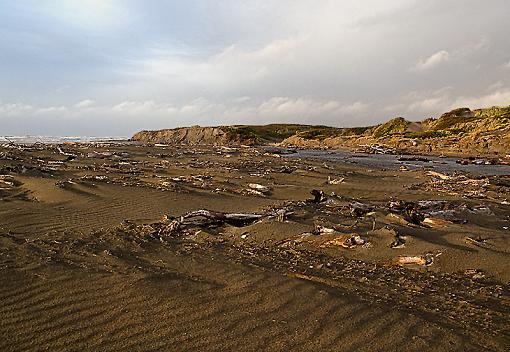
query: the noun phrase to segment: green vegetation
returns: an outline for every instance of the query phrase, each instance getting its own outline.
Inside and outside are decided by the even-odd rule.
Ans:
[[[431,129],[436,131],[448,129],[453,127],[458,124],[470,122],[479,119],[470,109],[466,108],[460,108],[451,111],[444,114],[437,120],[431,124]]]
[[[417,139],[428,139],[445,137],[449,135],[449,133],[445,131],[434,131],[428,130],[430,131],[414,132],[406,132],[405,135],[406,138]]]
[[[481,119],[485,119],[493,130],[501,129],[510,127],[510,106],[505,107],[494,107],[487,109],[474,110],[475,115]]]
[[[250,141],[254,142],[258,139],[258,135],[257,134],[254,130],[247,126],[245,127],[229,127],[231,126],[227,127],[227,132],[229,139],[243,141]]]
[[[484,109],[480,109],[472,111],[467,108],[462,108],[456,109],[444,114],[437,120],[431,123],[430,129],[436,131],[447,130],[454,134],[458,134],[462,132],[470,132],[478,128],[483,124],[487,126],[490,124],[493,129],[507,127],[510,122],[510,106],[506,107],[495,107]]]
[[[341,144],[345,142],[352,145],[356,143],[356,137],[364,137],[357,142],[364,144],[372,143],[379,138],[393,137],[390,142],[398,141],[399,138],[422,139],[437,139],[454,137],[460,139],[467,137],[470,141],[476,141],[481,135],[485,139],[494,137],[495,144],[507,144],[510,139],[510,106],[471,110],[467,108],[459,108],[446,113],[437,118],[429,118],[419,122],[410,122],[401,117],[395,118],[377,126],[346,128],[339,128],[320,125],[316,126],[297,124],[240,125],[199,128],[185,137],[193,143],[199,142],[204,143],[201,132],[210,143],[243,144],[249,145],[279,143],[292,136],[298,137],[289,143],[299,145],[299,139],[321,142],[328,138],[347,137],[351,138],[339,139],[327,145]],[[173,140],[180,141],[185,131],[172,130],[146,131],[138,133],[134,136],[133,140],[154,142],[159,141],[166,143]]]
[[[311,139],[319,140],[323,140],[330,137],[334,137],[338,135],[341,129],[329,127],[323,127],[321,126],[316,128],[309,125],[309,129],[298,133],[297,135],[302,138],[308,140],[313,140]]]
[[[481,109],[475,110],[475,114],[476,116],[493,118],[500,119],[505,121],[509,121],[510,119],[510,106],[505,106],[507,107],[494,107],[486,109]]]
[[[298,136],[304,139],[311,140],[311,139],[322,140],[329,138],[351,136],[359,136],[364,134],[368,130],[373,127],[366,127],[344,128],[337,128],[321,126],[308,126],[308,130],[298,133]]]
[[[346,128],[342,129],[342,136],[347,136],[352,135],[359,136],[364,134],[368,131],[374,128],[373,126],[370,126],[366,127],[358,127]]]
[[[280,142],[287,138],[295,135],[306,140],[316,140],[321,141],[327,138],[364,135],[375,138],[381,138],[393,136],[400,136],[415,139],[430,139],[447,137],[475,131],[493,130],[510,127],[510,106],[506,107],[496,107],[471,111],[467,108],[459,108],[446,113],[437,119],[430,118],[421,122],[413,123],[401,117],[394,118],[380,125],[368,127],[340,128],[325,126],[315,126],[296,124],[283,124],[255,125],[251,126],[241,125],[224,127],[230,139],[245,143],[265,143],[269,142],[276,143]]]
[[[325,133],[329,136],[334,134],[334,131],[339,130],[338,128],[323,126],[313,126],[294,124],[269,124],[271,125],[251,126],[235,126],[227,127],[227,132],[231,138],[243,141],[247,140],[260,141],[279,142],[293,135],[304,133],[311,132],[310,139],[321,134]]]
[[[293,124],[270,124],[268,125],[242,125],[225,127],[227,133],[230,139],[246,142],[280,142],[289,137],[296,135],[304,139],[311,140],[311,139],[322,140],[331,137],[357,135],[361,135],[372,127],[340,128],[320,125],[316,126]]]
[[[374,137],[379,138],[385,137],[397,134],[403,134],[406,132],[407,128],[411,122],[406,120],[401,117],[397,117],[383,124],[376,128],[373,134]]]
[[[250,126],[232,126],[226,127],[229,138],[241,141],[251,141],[253,142],[260,141],[279,142],[295,134],[310,126],[285,124],[269,124],[271,125],[256,126],[258,125]]]

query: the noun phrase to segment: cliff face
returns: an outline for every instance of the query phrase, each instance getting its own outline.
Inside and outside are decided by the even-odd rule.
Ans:
[[[142,131],[135,134],[130,140],[148,143],[182,144],[189,145],[225,145],[231,143],[228,133],[223,127],[209,127],[191,126],[193,127],[188,127],[172,129],[166,129],[154,131]]]
[[[238,125],[230,126],[208,127],[195,126],[154,131],[142,131],[135,134],[130,140],[148,143],[183,144],[188,145],[250,145],[257,144],[261,145],[281,142],[286,138],[295,134],[304,132],[308,135],[318,136],[322,133],[336,134],[340,129],[332,127],[320,126],[314,126],[291,124],[270,124],[268,125],[256,126]]]

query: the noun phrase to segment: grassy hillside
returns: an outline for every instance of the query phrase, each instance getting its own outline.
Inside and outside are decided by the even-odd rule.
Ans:
[[[315,126],[295,124],[270,124],[268,125],[246,125],[226,126],[224,128],[232,140],[246,141],[256,141],[260,143],[267,142],[280,142],[292,136],[298,136],[305,139],[315,139],[322,140],[329,137],[352,135],[361,135],[371,127],[351,128],[339,128],[319,125]]]
[[[445,113],[436,119],[430,118],[420,122],[412,122],[400,117],[394,118],[382,124],[374,126],[353,128],[340,128],[324,126],[314,126],[295,124],[274,124],[258,126],[248,126],[242,125],[225,127],[232,140],[249,141],[261,143],[268,142],[280,142],[285,139],[294,136],[307,140],[323,140],[328,138],[365,135],[377,139],[391,137],[399,137],[415,139],[421,139],[442,138],[450,136],[460,135],[474,131],[483,132],[498,130],[510,127],[510,106],[507,107],[496,107],[471,111],[467,108],[461,108]]]
[[[387,122],[380,125],[376,128],[373,133],[373,137],[378,138],[385,137],[398,134],[402,134],[406,132],[408,127],[412,122],[408,121],[401,117],[396,118],[392,119]]]
[[[211,127],[202,127],[198,126],[156,131],[141,131],[131,139],[148,143],[223,145],[246,145],[282,143],[282,145],[315,148],[355,147],[360,145],[375,144],[387,145],[396,148],[407,148],[410,144],[429,151],[442,148],[440,152],[457,150],[459,154],[462,150],[488,154],[493,153],[510,153],[510,106],[472,110],[465,108],[456,109],[443,114],[438,118],[429,118],[419,122],[412,122],[400,117],[394,118],[384,123],[374,126],[351,128],[340,128],[319,125],[315,126],[296,124],[242,125]]]

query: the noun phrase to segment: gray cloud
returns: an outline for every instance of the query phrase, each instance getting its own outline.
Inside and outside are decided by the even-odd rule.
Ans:
[[[491,0],[483,3],[474,0],[428,1],[389,0],[341,1],[326,0],[318,3],[309,0],[257,1],[217,1],[193,0],[188,2],[96,0],[80,1],[50,0],[43,2],[22,0],[0,4],[0,118],[3,134],[64,134],[128,135],[137,130],[198,124],[296,122],[351,126],[376,123],[396,115],[417,119],[433,116],[453,107],[464,105],[472,107],[510,104],[510,44],[506,38],[510,30],[508,5],[505,0]]]
[[[431,69],[441,64],[450,60],[450,55],[448,51],[442,50],[435,53],[429,57],[425,59],[421,59],[416,65],[414,68],[419,71],[422,71]]]

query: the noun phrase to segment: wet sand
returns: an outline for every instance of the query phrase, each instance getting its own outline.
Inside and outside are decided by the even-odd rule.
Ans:
[[[510,201],[508,177],[463,174],[456,172],[433,174],[418,168],[391,169],[316,158],[282,157],[257,148],[153,147],[130,145],[68,144],[0,148],[0,211],[0,351],[53,350],[285,351],[289,350],[360,351],[400,350],[467,351],[504,351],[510,349]],[[222,223],[188,224],[169,230],[185,213],[201,209],[260,214],[261,220],[235,226]],[[426,262],[413,265],[398,264],[401,257],[426,258]],[[322,190],[325,198],[314,203],[311,190]],[[256,184],[270,188],[262,193],[248,184]],[[285,209],[284,216],[272,216]]]

